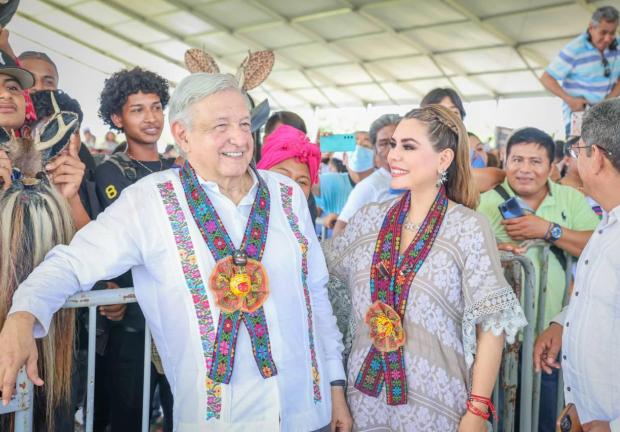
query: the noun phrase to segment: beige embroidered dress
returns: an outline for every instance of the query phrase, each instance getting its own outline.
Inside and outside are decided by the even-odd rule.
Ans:
[[[385,385],[378,398],[365,395],[354,387],[355,380],[371,345],[368,328],[363,319],[371,303],[369,283],[371,262],[378,234],[385,215],[396,199],[379,204],[372,204],[361,209],[351,220],[343,234],[325,243],[324,250],[331,276],[340,279],[348,288],[351,299],[353,342],[347,366],[348,391],[347,396],[354,422],[354,431],[456,431],[461,417],[465,412],[471,369],[476,349],[476,324],[487,330],[491,328],[496,335],[504,333],[510,341],[526,322],[518,300],[504,278],[493,235],[485,217],[461,205],[456,205],[448,210],[433,247],[412,283],[405,313],[404,324],[406,334],[405,359],[408,393],[407,405],[390,406],[386,404]]]

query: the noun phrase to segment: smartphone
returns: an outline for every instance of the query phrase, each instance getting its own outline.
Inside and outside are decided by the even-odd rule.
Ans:
[[[520,217],[526,215],[523,209],[519,203],[516,197],[512,197],[500,204],[498,207],[501,214],[504,219],[510,219]]]
[[[563,410],[557,420],[556,425],[556,432],[582,432],[582,429],[575,405],[570,402]]]
[[[335,134],[333,135],[326,135],[320,137],[320,148],[321,152],[346,152],[355,150],[356,143],[355,134]]]

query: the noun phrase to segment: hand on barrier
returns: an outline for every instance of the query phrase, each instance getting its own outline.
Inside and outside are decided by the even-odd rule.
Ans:
[[[121,321],[124,317],[127,306],[126,304],[118,304],[116,305],[107,305],[99,307],[100,314],[105,317],[112,321]],[[107,282],[107,288],[111,289],[120,288],[117,284],[113,282]]]
[[[535,343],[533,357],[535,371],[538,372],[542,370],[548,374],[552,373],[554,369],[560,369],[560,363],[556,360],[561,349],[562,343],[562,337],[563,327],[556,323],[551,323],[549,327],[539,335]]]
[[[499,243],[498,246],[498,250],[503,251],[510,252],[517,255],[522,255],[527,251],[527,247],[523,247],[523,246],[512,243]]]
[[[33,329],[35,321],[35,317],[31,314],[26,312],[16,312],[8,317],[0,334],[0,388],[2,395],[3,406],[8,405],[14,392],[18,373],[20,368],[25,364],[28,378],[37,386],[41,386],[45,383],[39,376],[37,368],[38,353],[35,341],[33,335]]]

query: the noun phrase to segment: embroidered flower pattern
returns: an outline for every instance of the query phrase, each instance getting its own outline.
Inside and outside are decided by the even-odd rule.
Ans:
[[[239,274],[240,268],[234,265],[233,258],[229,256],[218,261],[209,280],[209,286],[215,297],[216,304],[224,311],[230,313],[236,311],[248,312],[251,313],[257,310],[267,299],[269,295],[268,279],[264,269],[260,262],[249,258],[244,270]]]
[[[365,323],[370,327],[370,337],[376,349],[381,352],[390,352],[395,350],[404,345],[405,341],[405,334],[400,317],[394,309],[388,305],[382,302],[377,300],[369,308],[365,317]]]
[[[196,313],[205,362],[206,370],[210,370],[212,363],[212,352],[215,339],[215,329],[207,295],[194,253],[194,249],[184,215],[174,191],[171,181],[158,185],[159,191],[171,225],[187,286],[191,294]],[[204,381],[207,393],[207,408],[206,419],[220,418],[221,404],[221,394],[220,385],[207,376]]]
[[[298,217],[293,213],[292,204],[292,200],[293,188],[280,183],[281,198],[284,210],[291,228],[295,236],[299,243],[302,254],[302,282],[307,312],[310,354],[311,360],[314,398],[314,402],[317,403],[321,400],[320,387],[319,389],[320,379],[316,357],[313,332],[313,317],[309,289],[307,284],[308,266],[308,259],[307,255],[308,249],[308,241],[301,231],[298,222]]]

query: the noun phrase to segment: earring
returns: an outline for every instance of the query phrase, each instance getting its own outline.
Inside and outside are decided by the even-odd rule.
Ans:
[[[439,188],[447,182],[448,176],[447,172],[446,170],[442,170],[438,173],[439,175],[436,184],[437,187]]]

